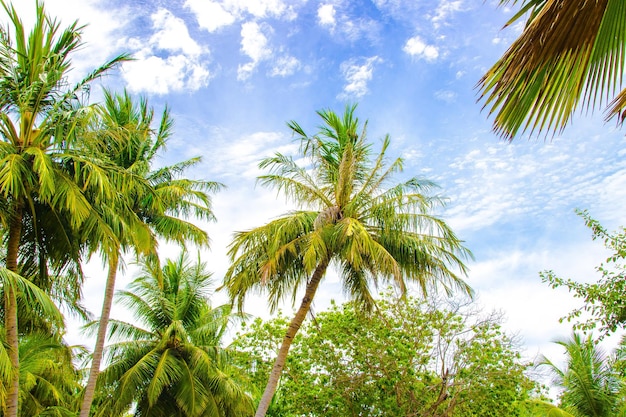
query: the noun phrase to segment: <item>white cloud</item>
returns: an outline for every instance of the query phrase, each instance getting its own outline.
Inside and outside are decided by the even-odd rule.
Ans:
[[[183,55],[174,55],[164,58],[152,55],[143,57],[137,54],[137,59],[124,64],[122,74],[128,85],[129,90],[135,92],[140,92],[144,91],[157,94],[166,94],[173,91],[191,90],[195,90],[207,85],[210,75],[209,71],[200,64]]]
[[[403,48],[403,51],[412,56],[419,58],[423,58],[428,61],[433,61],[437,59],[439,55],[439,52],[436,46],[427,44],[418,36],[414,36],[408,40]]]
[[[257,0],[253,1],[245,0],[232,0],[228,2],[238,9],[246,12],[257,18],[264,18],[270,16],[280,17],[286,15],[290,16],[287,12],[292,10],[288,9],[284,2],[280,0]]]
[[[333,3],[326,3],[319,6],[317,10],[317,21],[318,25],[328,30],[332,35],[344,38],[351,42],[364,38],[372,40],[377,40],[380,30],[380,23],[376,20],[370,18],[364,15],[360,15],[356,17],[353,16],[349,7],[349,2],[341,1],[336,1]]]
[[[272,76],[279,76],[283,77],[288,76],[294,74],[297,70],[301,68],[301,64],[299,60],[294,57],[290,56],[285,56],[276,60],[272,69],[269,74]]]
[[[199,26],[211,32],[213,32],[223,27],[229,26],[235,22],[236,18],[232,13],[224,9],[224,6],[218,2],[207,0],[187,0],[184,7],[188,7],[196,16]]]
[[[341,64],[341,71],[345,78],[347,83],[339,97],[344,99],[359,98],[368,93],[368,83],[373,77],[373,72],[375,64],[382,62],[382,59],[377,56],[369,57],[361,64],[357,63],[354,59]]]
[[[161,49],[171,51],[182,51],[185,55],[196,56],[202,54],[202,49],[190,36],[186,24],[182,19],[175,17],[172,13],[165,9],[159,9],[156,13],[152,15],[153,27],[155,31],[150,40],[150,43]]]
[[[434,93],[434,95],[436,99],[447,103],[451,103],[455,102],[457,98],[457,94],[453,91],[447,90],[439,90]]]
[[[626,164],[619,155],[613,154],[606,148],[601,146],[606,137],[589,135],[582,141],[574,142],[574,138],[560,139],[556,138],[550,143],[484,143],[477,141],[471,150],[455,158],[446,171],[446,194],[455,203],[446,210],[446,216],[457,231],[470,233],[495,225],[514,222],[524,218],[534,218],[536,222],[550,221],[544,218],[555,212],[566,212],[573,215],[574,208],[588,208],[591,213],[609,221],[619,221],[608,213],[614,212],[602,202],[611,201],[612,206],[626,205],[626,193],[619,189],[626,181]],[[580,135],[584,131],[584,126],[578,125]]]
[[[336,10],[332,4],[322,4],[318,9],[317,13],[318,21],[321,26],[326,26],[334,28],[336,24],[336,17],[335,19]]]
[[[283,0],[224,0],[220,1],[202,0],[186,0],[184,5],[194,13],[200,27],[212,32],[231,25],[237,22],[243,21],[251,17],[255,20],[271,17],[287,20],[293,20],[297,15],[294,9],[293,5],[288,6]]]
[[[435,12],[435,16],[431,20],[436,29],[443,24],[445,24],[445,20],[453,13],[462,10],[463,2],[462,0],[442,0],[438,6]]]
[[[243,53],[250,57],[252,61],[243,65],[240,65],[238,69],[238,79],[243,80],[247,79],[254,70],[259,62],[268,58],[272,55],[272,50],[268,46],[268,40],[259,24],[255,22],[247,22],[242,25],[241,34],[241,49]]]
[[[137,38],[124,40],[126,48],[135,49],[134,60],[123,64],[122,76],[128,85],[129,90],[136,92],[146,92],[158,94],[166,94],[173,91],[181,91],[185,90],[194,91],[207,85],[211,76],[206,62],[201,58],[209,52],[204,49],[190,37],[185,22],[165,9],[161,8],[151,16],[154,32],[147,42]]]
[[[68,72],[68,81],[72,83],[77,82],[96,67],[106,62],[118,53],[116,41],[111,43],[111,39],[116,39],[123,30],[126,24],[131,20],[128,15],[129,11],[125,6],[114,9],[103,8],[102,2],[91,0],[46,0],[44,6],[46,13],[59,21],[61,28],[65,28],[75,21],[78,21],[79,26],[84,25],[81,37],[85,47],[79,49],[72,57],[72,71]],[[16,9],[25,27],[29,30],[35,22],[35,1],[17,1],[13,0],[12,4]],[[0,23],[5,24],[2,20],[7,19],[4,9],[0,9]]]
[[[258,61],[268,57],[271,55],[271,49],[267,47],[268,43],[268,39],[262,31],[260,25],[255,22],[247,22],[242,25],[241,34],[242,39],[241,44],[241,50],[254,61]]]
[[[240,182],[245,181],[254,185],[254,179],[263,172],[258,167],[258,163],[264,158],[273,155],[276,151],[285,154],[293,154],[297,152],[297,146],[291,141],[291,137],[287,134],[278,132],[256,132],[248,134],[239,135],[228,132],[216,130],[211,133],[212,139],[210,152],[205,149],[195,153],[205,153],[205,163],[214,176],[218,175],[226,179],[229,183],[233,181]]]

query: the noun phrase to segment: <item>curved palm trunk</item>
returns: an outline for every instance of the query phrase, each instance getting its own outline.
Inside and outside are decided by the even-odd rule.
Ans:
[[[255,417],[264,417],[268,409],[277,388],[278,382],[285,364],[288,352],[295,336],[299,330],[308,312],[320,282],[329,264],[329,260],[323,260],[316,268],[310,280],[307,284],[304,296],[298,309],[287,330],[275,361],[267,384],[256,411]]]
[[[17,304],[15,288],[13,285],[6,285],[5,290],[4,299],[6,336],[9,349],[9,355],[13,369],[13,373],[7,396],[6,409],[6,417],[17,417],[19,404],[19,354]],[[18,255],[22,229],[23,208],[20,204],[16,204],[14,213],[11,220],[7,245],[6,266],[8,270],[18,273]]]
[[[89,417],[91,407],[95,391],[97,379],[99,374],[101,361],[103,354],[104,344],[106,337],[106,332],[109,320],[113,297],[116,277],[119,260],[119,251],[117,251],[109,257],[109,269],[106,284],[102,310],[98,327],[98,331],[94,351],[92,357],[92,361],[89,376],[80,410],[80,417]]]

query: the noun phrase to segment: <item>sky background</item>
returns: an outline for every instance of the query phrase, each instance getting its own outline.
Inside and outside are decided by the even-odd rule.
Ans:
[[[145,96],[159,114],[167,104],[175,121],[174,134],[159,163],[168,164],[199,155],[203,162],[187,174],[191,177],[223,182],[228,188],[213,197],[218,223],[206,225],[212,239],[212,249],[201,253],[219,284],[228,264],[225,250],[233,232],[261,225],[286,210],[285,202],[272,191],[255,186],[259,160],[278,151],[294,155],[298,149],[285,123],[295,119],[311,135],[321,123],[315,112],[324,107],[341,113],[347,104],[358,103],[357,117],[368,122],[368,136],[375,145],[388,133],[393,143],[387,154],[405,159],[405,177],[417,176],[436,181],[449,202],[441,213],[474,254],[468,279],[485,311],[500,310],[506,316],[505,329],[520,336],[527,359],[542,353],[557,361],[561,351],[550,342],[570,335],[571,326],[557,321],[579,304],[564,289],[554,290],[540,282],[539,271],[551,269],[561,276],[588,282],[598,277],[594,269],[608,255],[573,210],[586,209],[611,231],[626,223],[626,168],[624,131],[602,121],[601,114],[576,116],[571,126],[555,136],[532,138],[522,136],[508,144],[491,133],[491,121],[477,100],[476,83],[521,31],[521,25],[501,30],[515,10],[498,6],[496,1],[453,0],[293,1],[272,0],[172,1],[45,0],[47,11],[67,24],[76,19],[83,25],[85,46],[73,59],[75,79],[120,53],[131,53],[136,58],[102,80],[106,88]],[[88,307],[98,316],[106,276],[98,260],[89,266],[85,294]],[[331,273],[319,289],[314,309],[323,310],[332,298],[343,301],[340,288]],[[20,0],[15,3],[28,25],[34,10],[34,0]],[[267,307],[260,298],[249,300],[247,312],[267,317]],[[117,288],[122,288],[133,278],[131,266],[119,278]],[[67,335],[71,343],[85,343],[74,326]],[[162,256],[176,255],[177,249],[162,245]],[[92,90],[93,103],[101,96],[100,86]],[[114,307],[113,316],[120,318],[121,311]],[[215,302],[226,301],[219,293]]]

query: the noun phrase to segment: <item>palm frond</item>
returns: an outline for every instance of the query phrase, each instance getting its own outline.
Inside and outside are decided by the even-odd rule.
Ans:
[[[257,179],[262,185],[276,188],[278,192],[284,192],[287,198],[299,204],[310,204],[323,205],[327,207],[333,206],[327,193],[319,189],[314,179],[310,177],[306,170],[298,165],[292,158],[277,153],[274,157],[268,158],[262,161],[259,165],[260,168],[267,168],[275,174],[262,175]]]
[[[10,286],[15,293],[23,297],[25,301],[31,305],[35,305],[51,322],[58,323],[61,328],[64,321],[62,315],[56,306],[45,292],[28,280],[4,267],[0,267],[0,283],[5,291]]]
[[[526,2],[514,19],[522,17],[526,11],[531,11],[525,30],[500,59],[479,81],[480,98],[491,115],[495,113],[494,132],[510,140],[519,132],[530,130],[530,134],[543,131],[557,133],[565,127],[582,100],[584,109],[591,110],[608,103],[621,86],[626,48],[626,5],[621,1],[607,0],[576,2],[557,0],[531,0]],[[614,101],[608,112],[609,117],[621,113],[619,101]]]

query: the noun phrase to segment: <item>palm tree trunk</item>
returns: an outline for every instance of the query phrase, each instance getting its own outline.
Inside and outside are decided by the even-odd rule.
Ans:
[[[329,260],[323,260],[316,268],[310,280],[307,284],[304,296],[298,309],[287,330],[275,361],[267,384],[256,411],[255,417],[264,417],[268,409],[275,392],[286,361],[287,355],[294,338],[304,321],[308,312],[320,282],[329,264]]]
[[[17,308],[16,289],[14,285],[6,285],[4,299],[6,336],[9,349],[9,355],[13,369],[11,383],[8,390],[6,406],[6,417],[17,417],[19,404],[19,364],[18,319]],[[22,230],[23,210],[22,204],[16,204],[9,228],[9,236],[7,244],[6,265],[7,269],[16,273],[18,272],[18,254]]]
[[[97,379],[99,374],[101,361],[103,354],[104,344],[106,337],[106,332],[109,320],[113,297],[116,277],[119,260],[119,251],[115,251],[115,253],[109,256],[109,269],[106,284],[102,310],[98,327],[98,331],[92,359],[89,377],[86,387],[80,410],[80,417],[89,417],[91,407],[95,391]]]

